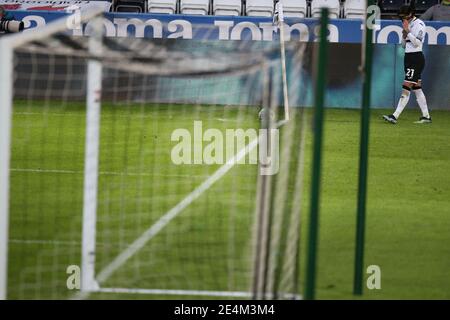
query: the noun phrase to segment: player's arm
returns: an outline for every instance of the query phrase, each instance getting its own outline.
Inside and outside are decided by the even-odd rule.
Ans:
[[[408,34],[407,35],[407,39],[412,43],[414,47],[417,47],[421,45],[424,37],[425,31],[424,33],[425,26],[422,24],[421,23],[419,27],[407,30]]]
[[[422,40],[423,36],[421,34],[415,35],[411,32],[409,32],[407,36],[407,39],[410,40],[414,47],[417,47],[421,45],[422,44]],[[422,33],[423,35],[423,32]]]
[[[404,30],[402,30],[402,33],[401,44],[403,48],[406,48],[406,44],[407,32]]]

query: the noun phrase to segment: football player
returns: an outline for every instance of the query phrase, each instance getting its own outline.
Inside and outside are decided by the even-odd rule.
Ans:
[[[422,50],[425,33],[425,25],[423,21],[415,17],[414,7],[407,5],[403,5],[399,11],[399,16],[402,21],[403,29],[402,45],[405,50],[404,61],[404,66],[405,78],[403,84],[403,90],[396,109],[394,113],[390,115],[383,115],[383,119],[389,123],[396,124],[398,119],[408,102],[412,91],[413,91],[422,113],[422,117],[415,123],[431,123],[432,121],[429,112],[425,95],[422,90],[421,75],[425,65],[425,59]]]

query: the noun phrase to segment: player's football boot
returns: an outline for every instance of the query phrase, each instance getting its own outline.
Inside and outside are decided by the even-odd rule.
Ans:
[[[397,124],[397,120],[394,115],[383,115],[383,119],[388,122],[392,124]]]
[[[421,124],[425,124],[432,123],[432,120],[430,116],[429,118],[421,116],[419,120],[414,123]]]

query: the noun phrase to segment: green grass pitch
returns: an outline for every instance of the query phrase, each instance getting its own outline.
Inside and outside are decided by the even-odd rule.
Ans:
[[[417,110],[407,110],[395,127],[380,120],[383,110],[372,110],[370,139],[365,266],[378,265],[381,269],[381,290],[364,290],[364,299],[450,299],[450,291],[450,120],[450,112],[433,111],[433,125],[412,124],[418,116]],[[14,107],[10,197],[10,231],[8,289],[10,298],[71,298],[76,292],[66,289],[66,266],[80,264],[83,181],[85,111],[79,103],[53,104],[28,104],[17,102]],[[102,109],[97,240],[97,273],[156,221],[220,167],[203,165],[177,166],[170,161],[171,133],[176,128],[192,129],[194,120],[203,119],[205,128],[258,128],[257,108],[213,107],[198,108],[136,105],[131,108],[106,105]],[[254,211],[257,170],[255,165],[237,165],[168,224],[166,228],[106,281],[104,287],[247,291],[251,274],[248,266],[252,259],[248,245]],[[353,264],[359,143],[359,110],[330,109],[326,111],[321,206],[317,294],[318,299],[352,299]],[[299,278],[304,278],[311,153],[311,133],[308,133],[306,149],[305,186],[302,217],[301,273]],[[126,299],[179,298],[173,296],[100,293],[89,298],[122,298]]]

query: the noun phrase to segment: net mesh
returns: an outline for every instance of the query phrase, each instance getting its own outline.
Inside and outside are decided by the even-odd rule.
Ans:
[[[85,159],[87,69],[88,61],[101,61],[103,67],[101,103],[95,258],[95,273],[100,289],[83,297],[123,297],[138,293],[157,295],[253,297],[256,237],[261,179],[258,155],[258,142],[262,121],[257,115],[262,107],[272,108],[282,121],[282,91],[279,42],[229,41],[159,40],[124,38],[104,38],[102,56],[90,52],[87,38],[60,32],[41,40],[36,40],[14,49],[14,92],[10,179],[10,216],[8,298],[72,298],[78,291],[71,287],[75,280],[67,267],[81,265],[83,210],[83,186]],[[302,112],[293,108],[293,119],[288,124],[276,125],[280,132],[280,172],[270,178],[268,224],[266,230],[266,272],[264,290],[279,298],[298,293],[294,283],[298,276],[299,201],[301,173],[300,133]],[[292,43],[286,47],[291,69],[301,68],[304,44]],[[300,95],[300,82],[291,84],[291,95]]]

